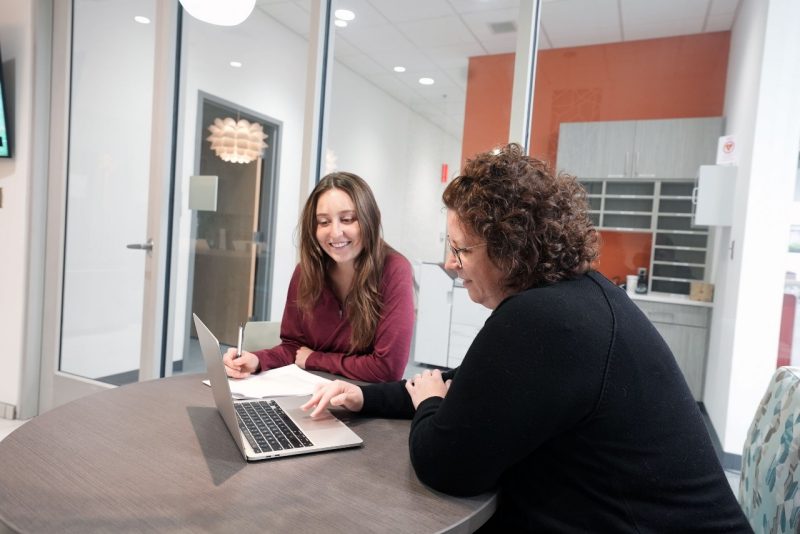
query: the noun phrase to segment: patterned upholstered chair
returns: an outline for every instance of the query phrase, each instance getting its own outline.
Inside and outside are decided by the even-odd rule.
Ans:
[[[768,533],[800,532],[800,468],[800,367],[782,367],[777,369],[758,408],[747,435],[742,457],[742,468],[739,491],[739,501],[755,532]]]

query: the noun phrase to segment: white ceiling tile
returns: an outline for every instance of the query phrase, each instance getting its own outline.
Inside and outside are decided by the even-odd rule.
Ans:
[[[339,58],[337,57],[338,60],[347,65],[356,72],[367,78],[373,75],[386,72],[386,69],[365,54],[360,54],[347,56]]]
[[[623,23],[627,34],[628,25],[635,24],[655,24],[672,20],[704,19],[710,0],[671,0],[667,2],[663,1],[643,0],[620,0],[620,5]]]
[[[412,51],[416,50],[412,43],[399,31],[393,25],[385,24],[385,25],[354,28],[349,32],[340,34],[351,44],[366,53],[377,54],[383,53]]]
[[[457,16],[452,16],[396,24],[399,30],[418,46],[423,49],[465,43],[474,43],[475,39],[468,29]]]
[[[348,22],[348,28],[353,27],[367,27],[377,25],[382,25],[388,22],[384,16],[373,7],[372,3],[368,0],[334,0],[332,3],[332,10],[343,9],[347,9],[351,11],[355,14],[355,19]]]
[[[477,43],[473,42],[426,49],[425,53],[436,65],[443,69],[456,68],[462,68],[467,66],[469,57],[485,55],[486,50]]]
[[[482,41],[487,53],[491,55],[496,54],[513,53],[516,49],[517,37],[516,33],[488,39]]]
[[[541,22],[553,47],[558,48],[590,44],[592,39],[601,39],[597,42],[607,42],[620,41],[622,36],[617,5],[617,0],[563,0],[543,4]]]
[[[385,18],[394,23],[433,18],[438,18],[446,16],[451,16],[455,14],[449,3],[445,0],[370,0],[375,9],[383,14]]]
[[[512,35],[516,36],[516,31],[510,32],[506,34],[497,34],[492,31],[491,23],[502,23],[511,22],[516,28],[518,25],[519,13],[519,9],[502,9],[500,10],[475,12],[462,15],[462,19],[467,26],[479,40],[489,39]]]
[[[457,12],[462,14],[480,11],[514,8],[518,10],[519,6],[519,0],[449,0]]]
[[[279,3],[274,3],[259,5],[259,9],[291,30],[303,36],[308,36],[310,24],[310,17],[308,12],[294,2],[281,2]]]
[[[667,20],[658,22],[644,23],[640,23],[626,29],[625,36],[625,41],[651,39],[700,33],[700,26],[702,26],[702,21],[698,19],[687,19],[683,20]]]

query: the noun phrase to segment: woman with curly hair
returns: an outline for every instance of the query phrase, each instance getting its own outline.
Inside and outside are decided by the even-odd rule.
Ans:
[[[236,349],[229,349],[223,359],[229,377],[242,378],[261,371],[294,363],[304,369],[324,371],[367,382],[385,382],[401,378],[408,360],[414,320],[412,274],[409,262],[385,243],[381,236],[381,216],[372,192],[366,182],[355,174],[338,172],[327,175],[315,187],[305,205],[300,221],[300,261],[291,280],[281,327],[281,344],[273,348],[244,353],[236,359]]]
[[[750,530],[718,461],[699,410],[667,345],[627,294],[591,268],[597,256],[597,234],[588,216],[585,192],[572,176],[551,173],[542,162],[529,157],[516,144],[472,158],[443,194],[451,249],[445,266],[458,272],[472,300],[494,310],[468,350],[461,366],[453,371],[426,370],[409,381],[359,387],[338,380],[323,387],[303,407],[315,415],[329,404],[372,416],[412,418],[409,445],[412,464],[420,480],[438,491],[466,497],[497,489],[498,507],[483,529],[501,532],[746,532]]]

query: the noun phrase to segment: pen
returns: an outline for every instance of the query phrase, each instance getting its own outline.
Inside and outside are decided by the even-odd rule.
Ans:
[[[239,358],[241,356],[242,350],[243,337],[244,329],[244,324],[240,323],[238,331],[238,336],[237,349],[235,358]]]

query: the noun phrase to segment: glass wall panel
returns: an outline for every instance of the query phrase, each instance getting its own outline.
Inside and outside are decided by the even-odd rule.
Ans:
[[[633,211],[634,202],[610,201],[609,195],[657,196],[653,249],[647,264],[652,291],[690,295],[690,280],[710,281],[714,232],[692,224],[692,193],[698,165],[715,163],[717,138],[725,132],[697,126],[701,121],[684,121],[690,118],[719,117],[723,114],[731,26],[735,18],[736,2],[686,3],[595,1],[566,0],[557,2],[543,2],[534,97],[532,154],[554,163],[558,169],[578,173],[580,179],[613,178],[615,182],[606,182],[604,210],[624,211],[626,203]],[[619,248],[615,240],[601,242],[599,269],[610,279],[625,280],[626,275],[637,274],[616,269],[623,264],[615,259],[629,256],[632,251]],[[700,267],[689,270],[668,265],[655,268],[655,261],[681,262],[690,255],[693,264],[702,256]],[[560,132],[565,124],[580,123],[566,130],[584,132],[581,136],[564,135],[565,146],[561,146]],[[624,223],[606,215],[600,221],[605,228]],[[681,255],[674,247],[692,247],[692,254]],[[679,275],[687,281],[672,280]]]
[[[445,214],[441,208],[441,194],[448,180],[457,175],[464,159],[508,141],[518,12],[518,1],[487,2],[468,0],[444,2],[380,0],[334,0],[334,8],[352,11],[352,20],[339,22],[335,29],[335,60],[332,68],[325,171],[346,170],[362,176],[372,187],[382,212],[385,240],[412,261],[443,262],[445,251]]]
[[[126,244],[141,244],[146,238],[147,204],[150,174],[150,148],[154,63],[154,0],[117,0],[113,2],[74,1],[66,224],[60,371],[119,385],[137,380],[140,357],[145,251],[127,249]]]
[[[191,319],[192,312],[197,313],[224,345],[236,345],[238,324],[251,320],[280,320],[288,284],[297,259],[294,238],[298,214],[308,54],[309,7],[307,2],[261,1],[242,24],[232,27],[215,26],[195,19],[184,12],[183,19],[179,100],[179,126],[176,162],[176,186],[170,346],[167,357],[174,373],[203,371],[204,366]],[[264,133],[262,152],[247,161],[240,161],[212,148],[209,126],[244,122]],[[216,196],[216,205],[194,204],[196,192],[203,200],[203,181],[192,176],[213,176],[211,190]]]

